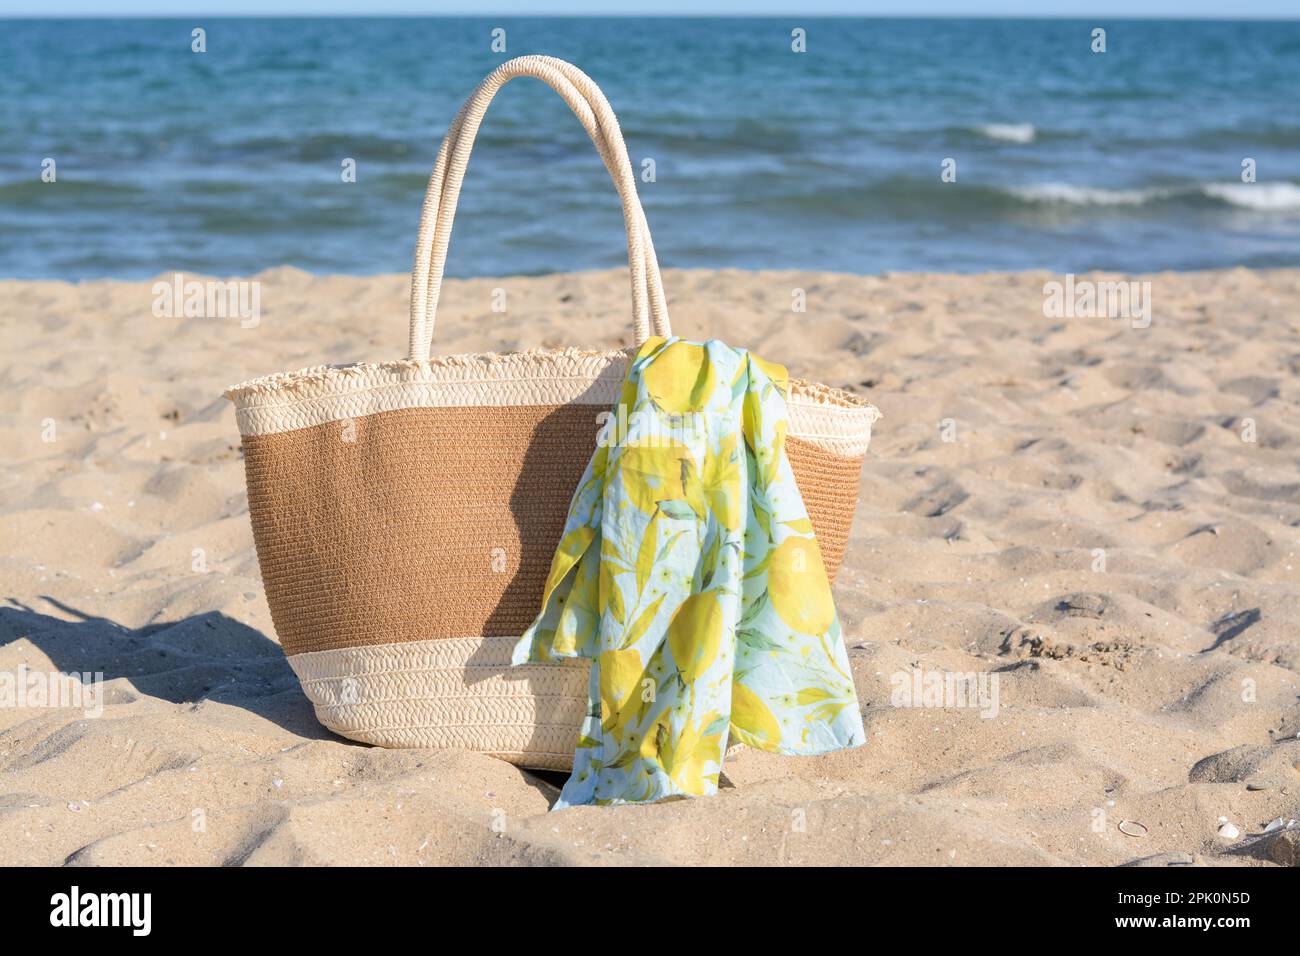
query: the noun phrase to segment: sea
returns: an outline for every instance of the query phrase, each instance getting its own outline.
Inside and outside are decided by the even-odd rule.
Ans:
[[[286,265],[317,273],[375,274],[409,271],[422,196],[442,135],[462,101],[484,75],[510,56],[543,52],[573,61],[602,86],[619,117],[664,267],[823,270],[849,273],[1114,270],[1123,272],[1300,266],[1300,22],[1082,20],[830,19],[796,16],[764,19],[601,18],[0,20],[0,278],[139,279],[174,270],[230,276]],[[535,81],[518,81],[499,94],[484,123],[465,182],[447,271],[454,276],[537,274],[615,267],[626,260],[618,196],[585,133],[559,97]]]

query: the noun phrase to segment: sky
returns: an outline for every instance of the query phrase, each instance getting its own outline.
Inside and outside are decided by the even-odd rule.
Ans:
[[[816,0],[602,0],[406,0],[197,0],[190,2],[151,0],[0,0],[0,17],[55,16],[167,16],[276,15],[326,16],[339,15],[604,15],[612,13],[650,15],[748,15],[973,16],[1115,18],[1293,19],[1300,16],[1300,0],[1086,0]]]

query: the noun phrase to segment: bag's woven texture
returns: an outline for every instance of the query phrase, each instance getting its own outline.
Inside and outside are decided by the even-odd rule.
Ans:
[[[537,614],[551,556],[562,531],[571,495],[595,447],[601,417],[616,402],[629,351],[536,350],[519,353],[429,357],[429,343],[456,193],[472,134],[491,94],[513,75],[537,76],[561,91],[591,134],[623,197],[633,284],[634,340],[670,332],[657,263],[617,125],[594,84],[570,65],[539,56],[505,63],[481,86],[452,125],[430,184],[413,275],[410,358],[389,364],[315,368],[269,376],[230,389],[244,446],[250,517],[276,633],[322,723],[344,736],[383,746],[474,749],[528,766],[568,769],[587,699],[585,663],[510,668],[509,648]],[[863,459],[877,411],[859,398],[825,386],[795,381],[791,388],[789,457],[830,574],[838,568],[849,533]]]
[[[381,746],[477,750],[540,769],[570,770],[578,729],[587,707],[587,662],[569,662],[554,666],[510,667],[514,637],[473,637],[347,648],[338,652],[301,653],[290,659],[323,724],[346,737]]]

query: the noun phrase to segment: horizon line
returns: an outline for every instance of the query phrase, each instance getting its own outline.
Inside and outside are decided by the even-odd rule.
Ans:
[[[1214,16],[1145,15],[1096,13],[1084,14],[1038,14],[1029,16],[1006,14],[852,14],[829,12],[813,13],[799,12],[752,15],[733,13],[705,13],[679,14],[646,12],[601,14],[517,12],[455,13],[436,14],[395,12],[388,13],[227,13],[191,13],[182,15],[155,13],[90,14],[82,13],[50,14],[0,14],[0,21],[71,21],[166,20],[188,22],[200,18],[212,20],[305,20],[316,19],[347,20],[482,20],[505,17],[528,19],[615,20],[638,19],[683,20],[787,20],[794,18],[809,20],[965,20],[1047,22],[1075,21],[1084,22],[1109,21],[1163,23],[1291,23],[1300,21],[1300,12],[1293,16],[1264,15]]]

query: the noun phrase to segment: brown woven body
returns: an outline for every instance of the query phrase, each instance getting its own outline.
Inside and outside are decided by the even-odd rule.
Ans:
[[[571,496],[597,444],[599,405],[410,408],[271,434],[244,437],[250,515],[272,618],[286,654],[447,638],[518,636],[537,615],[550,559],[561,536]],[[842,560],[863,458],[847,458],[792,436],[788,444],[792,467],[810,514],[828,572],[833,576]]]

